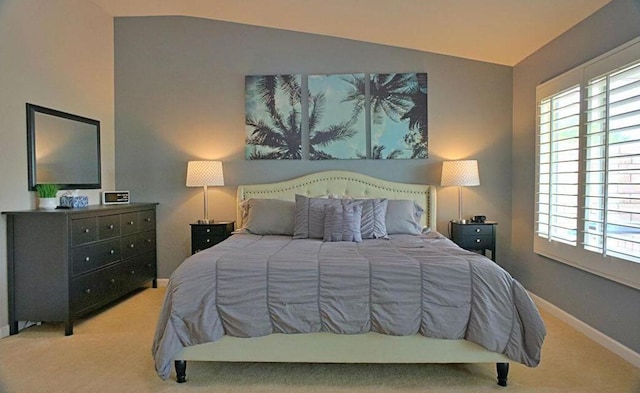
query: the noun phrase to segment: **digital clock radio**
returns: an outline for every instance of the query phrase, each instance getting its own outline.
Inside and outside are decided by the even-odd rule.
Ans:
[[[101,200],[103,205],[112,204],[128,204],[130,201],[130,191],[103,191]]]

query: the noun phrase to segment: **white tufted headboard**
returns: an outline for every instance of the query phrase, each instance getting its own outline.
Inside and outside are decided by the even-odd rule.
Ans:
[[[264,198],[288,200],[294,201],[297,194],[313,197],[332,195],[339,197],[404,199],[412,200],[425,209],[425,213],[420,221],[423,226],[436,227],[436,190],[434,186],[393,182],[379,179],[369,176],[357,173],[345,171],[323,171],[280,182],[264,184],[244,185],[239,186],[237,192],[237,218],[236,227],[240,228],[242,224],[242,216],[239,203],[250,198]]]

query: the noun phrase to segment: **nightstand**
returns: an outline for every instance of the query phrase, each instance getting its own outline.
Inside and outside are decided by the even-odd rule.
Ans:
[[[216,223],[200,224],[195,223],[191,224],[191,242],[192,254],[199,252],[221,242],[230,236],[234,229],[234,222],[214,222]]]
[[[451,240],[464,249],[472,251],[479,251],[486,256],[486,251],[491,250],[491,258],[495,263],[496,257],[496,230],[497,222],[487,221],[484,223],[472,223],[462,224],[451,222]]]

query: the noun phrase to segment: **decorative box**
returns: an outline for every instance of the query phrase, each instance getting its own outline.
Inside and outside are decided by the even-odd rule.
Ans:
[[[88,197],[86,196],[63,196],[61,197],[60,198],[60,206],[72,208],[77,208],[84,207],[88,206]]]

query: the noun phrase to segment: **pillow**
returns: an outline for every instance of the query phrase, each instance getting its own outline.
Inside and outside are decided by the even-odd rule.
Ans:
[[[421,234],[421,230],[420,219],[424,211],[424,209],[411,200],[392,200],[391,198],[388,202],[385,218],[387,233],[390,234]]]
[[[260,235],[286,235],[290,236],[294,234],[295,211],[295,202],[275,199],[256,199],[252,198],[242,202],[243,225],[243,229],[250,233]]]
[[[362,242],[360,227],[363,205],[356,203],[340,203],[338,204],[329,204],[325,206],[324,225],[324,234],[323,241],[330,242],[348,241],[357,242]]]
[[[297,239],[308,238],[323,239],[324,235],[324,217],[325,205],[339,203],[341,200],[324,198],[310,198],[302,195],[296,194],[295,199],[295,221],[293,237]]]
[[[360,226],[362,237],[364,239],[387,238],[386,218],[385,218],[388,206],[388,199],[385,198],[381,199],[357,199],[357,201],[362,201],[363,205],[361,222]]]

